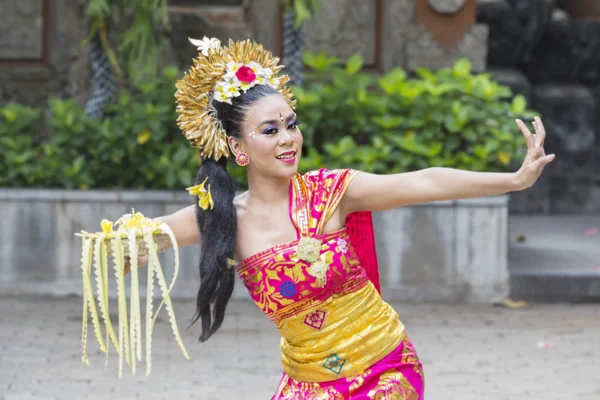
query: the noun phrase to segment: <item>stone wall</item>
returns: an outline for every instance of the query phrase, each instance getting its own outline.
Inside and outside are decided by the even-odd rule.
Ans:
[[[362,53],[366,61],[365,70],[377,73],[399,66],[411,71],[420,66],[435,68],[451,65],[458,57],[469,57],[476,71],[489,70],[497,80],[512,87],[516,93],[523,93],[534,108],[542,112],[550,133],[547,144],[548,151],[557,153],[557,159],[534,188],[514,196],[511,205],[511,212],[596,212],[600,210],[600,174],[595,173],[600,165],[598,134],[600,110],[600,22],[570,17],[566,11],[576,1],[533,0],[328,0],[322,2],[321,12],[306,26],[308,51],[324,50],[343,59],[356,52]],[[32,105],[43,105],[49,96],[73,97],[82,105],[86,99],[90,88],[90,70],[88,53],[80,46],[88,31],[85,16],[86,0],[0,0],[0,105],[12,100]],[[279,0],[169,0],[172,29],[165,63],[175,62],[182,67],[188,67],[196,51],[187,41],[187,37],[217,36],[220,40],[254,38],[278,55],[282,55],[282,8]],[[418,5],[426,3],[442,10],[459,9],[477,1],[476,23],[468,25],[464,34],[450,47],[439,45],[440,28],[425,27],[418,13]]]
[[[48,96],[74,97],[80,100],[85,99],[89,84],[89,70],[87,52],[80,46],[87,32],[84,19],[86,0],[0,0],[0,105],[10,101],[16,101],[30,105],[39,105],[44,104]]]
[[[487,30],[486,25],[474,25],[469,27],[464,35],[455,45],[448,49],[443,49],[432,37],[431,33],[418,23],[415,14],[415,0],[328,0],[322,2],[321,9],[315,18],[308,23],[305,29],[307,50],[314,51],[324,50],[343,59],[357,52],[363,55],[367,69],[376,72],[382,72],[397,66],[410,70],[420,67],[438,68],[452,65],[457,58],[466,57],[472,61],[474,70],[485,71]],[[248,6],[248,14],[254,37],[277,55],[282,55],[281,42],[282,36],[280,0],[251,0]]]
[[[507,257],[507,195],[479,199],[439,202],[400,208],[373,214],[382,291],[387,299],[409,301],[450,301],[474,303],[493,303],[504,299],[509,293]],[[99,230],[99,222],[106,217],[113,221],[134,209],[151,218],[172,213],[192,203],[193,199],[183,191],[84,191],[21,189],[0,189],[0,263],[0,293],[28,293],[66,295],[81,293],[81,239],[73,234],[82,230],[90,232]],[[198,288],[199,247],[192,246],[180,249],[180,271],[171,296],[182,298],[195,298]],[[173,273],[173,250],[160,255],[169,282]],[[238,278],[233,298],[248,299],[248,292]],[[141,293],[145,293],[146,268],[142,268],[140,277]],[[111,284],[111,297],[115,296],[115,285]]]
[[[89,56],[81,45],[88,31],[85,15],[87,0],[24,0],[17,2],[10,0],[0,0],[0,30],[0,101],[0,105],[12,100],[32,105],[42,105],[49,96],[75,97],[81,105],[89,94],[90,76]],[[435,68],[451,65],[459,57],[469,57],[476,71],[485,71],[487,29],[486,25],[472,25],[455,45],[448,49],[443,49],[426,29],[416,21],[414,0],[329,0],[324,2],[318,16],[307,25],[307,49],[313,51],[324,50],[343,59],[358,51],[365,57],[367,71],[381,72],[397,66],[412,70],[420,66]],[[183,67],[188,67],[196,51],[187,41],[188,37],[214,36],[222,40],[254,38],[276,54],[282,55],[282,13],[281,0],[206,0],[202,1],[170,0],[169,12],[172,28],[165,63],[174,62]]]
[[[511,212],[558,213],[594,213],[600,211],[600,176],[597,172],[600,165],[600,145],[598,141],[600,122],[600,18],[575,18],[564,11],[573,8],[580,10],[575,3],[594,3],[578,1],[560,2],[565,8],[559,8],[554,0],[479,0],[478,21],[489,26],[489,38],[488,67],[497,80],[510,86],[515,93],[522,93],[527,97],[533,109],[541,113],[549,134],[546,143],[547,153],[555,153],[557,158],[534,187],[512,197]]]

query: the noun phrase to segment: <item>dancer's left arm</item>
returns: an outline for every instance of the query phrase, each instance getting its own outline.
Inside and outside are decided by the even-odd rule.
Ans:
[[[511,173],[476,172],[445,168],[431,168],[407,173],[384,175],[378,175],[361,172],[353,178],[340,205],[341,211],[344,215],[357,211],[380,211],[412,204],[425,203],[435,201],[482,197],[502,194],[507,192],[524,190],[534,184],[541,174],[545,166],[554,159],[554,155],[545,155],[543,146],[546,133],[540,119],[536,117],[533,123],[535,130],[534,136],[523,122],[517,119],[517,124],[525,137],[527,144],[527,155],[521,167],[517,172]]]

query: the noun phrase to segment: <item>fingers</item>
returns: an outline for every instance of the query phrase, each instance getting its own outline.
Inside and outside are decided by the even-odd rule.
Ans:
[[[126,275],[131,272],[131,268],[130,257],[126,256],[124,260],[124,275]],[[143,266],[147,264],[148,260],[148,254],[144,256],[138,257],[138,268]]]
[[[532,134],[527,127],[523,121],[517,118],[516,122],[519,128],[524,136],[527,143],[527,148],[532,150],[535,146],[535,141]]]
[[[543,147],[546,136],[546,133],[545,128],[540,118],[536,116],[534,119],[533,125],[535,129],[536,135],[535,145]]]
[[[554,154],[550,154],[540,158],[532,163],[531,166],[535,171],[540,171],[548,164],[554,160],[555,156]]]

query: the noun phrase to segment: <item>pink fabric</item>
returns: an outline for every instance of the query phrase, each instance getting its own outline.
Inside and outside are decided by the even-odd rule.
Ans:
[[[368,278],[373,284],[379,293],[381,293],[379,278],[378,262],[377,257],[374,231],[371,212],[357,212],[349,215],[346,220],[346,224],[350,238],[351,243],[357,254],[362,266],[366,273]]]
[[[313,383],[309,382],[300,382],[290,377],[284,373],[276,393],[271,400],[382,400],[390,399],[399,400],[424,400],[424,385],[423,370],[414,348],[406,333],[404,339],[396,349],[383,359],[359,375],[328,382]]]
[[[357,256],[352,246],[346,228],[326,234],[312,236],[323,241],[322,252],[324,258],[331,260],[327,276],[327,281],[325,287],[319,288],[316,284],[316,278],[310,275],[307,271],[310,266],[309,262],[299,261],[295,258],[297,250],[298,240],[277,246],[258,253],[240,263],[237,270],[253,301],[275,325],[280,326],[281,320],[317,307],[334,294],[348,293],[360,289],[369,283],[366,273],[357,260]]]
[[[272,322],[279,326],[282,319],[315,308],[334,294],[348,293],[361,288],[368,284],[368,279],[349,237],[347,227],[327,234],[322,233],[322,228],[328,215],[335,209],[354,172],[350,170],[338,170],[330,171],[325,169],[311,172],[294,180],[290,188],[290,217],[298,232],[298,237],[309,236],[322,241],[322,258],[330,260],[326,286],[322,288],[317,288],[316,279],[307,272],[310,263],[295,258],[299,239],[264,250],[240,262],[237,271],[254,302]]]
[[[379,290],[379,282],[371,213],[354,213],[347,220],[347,227],[335,232],[323,234],[323,227],[336,208],[355,173],[351,170],[319,170],[295,177],[290,188],[290,217],[298,232],[298,239],[262,251],[240,262],[237,271],[254,302],[280,330],[285,341],[296,341],[298,332],[305,328],[309,331],[315,330],[314,337],[329,323],[327,317],[315,322],[299,319],[301,326],[287,330],[285,324],[298,314],[317,311],[334,296],[344,296],[372,284]],[[319,379],[326,382],[298,381],[284,373],[274,400],[307,400],[380,399],[423,400],[423,383],[422,366],[408,337],[403,332],[402,337],[395,336],[392,348],[401,340],[399,345],[382,359],[369,366],[366,370],[361,367],[360,374],[340,378],[342,369],[351,365],[355,360],[346,357],[342,350],[339,354],[327,354],[322,357],[324,375],[332,371],[331,378]],[[324,285],[318,284],[315,277],[308,272],[312,264],[296,257],[300,237],[310,237],[321,241],[320,260],[326,260],[328,269]],[[330,357],[338,357],[339,371],[330,365]]]

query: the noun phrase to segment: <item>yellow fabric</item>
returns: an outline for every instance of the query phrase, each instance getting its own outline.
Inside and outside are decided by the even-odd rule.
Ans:
[[[287,318],[282,321],[279,329],[282,336],[281,342],[282,362],[285,372],[296,380],[310,382],[320,382],[329,381],[358,374],[382,359],[400,344],[403,337],[404,327],[393,308],[382,300],[372,283],[368,282],[363,288],[350,293],[333,295],[318,307]],[[324,367],[324,360],[334,354],[345,363],[339,374]],[[309,325],[312,316],[315,322],[314,326],[321,326],[320,330]]]

